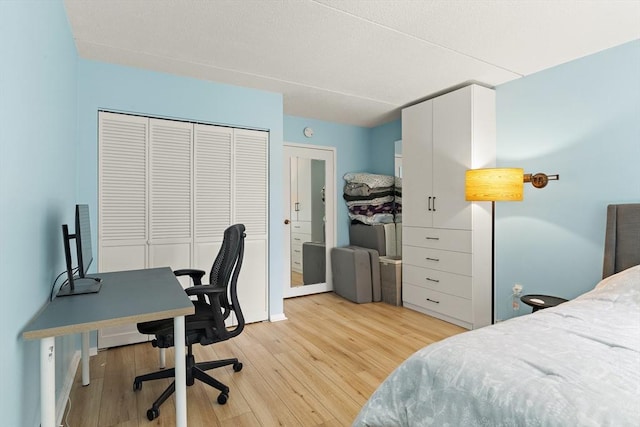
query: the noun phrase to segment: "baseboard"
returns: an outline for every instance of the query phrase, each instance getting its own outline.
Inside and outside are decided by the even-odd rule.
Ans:
[[[273,322],[287,320],[287,318],[284,313],[280,313],[278,314],[270,315],[270,322]]]
[[[81,353],[78,349],[73,355],[67,370],[67,374],[65,377],[60,394],[56,403],[56,412],[57,416],[56,421],[56,425],[62,425],[62,421],[75,377],[76,372],[81,360]]]
[[[73,355],[67,371],[60,394],[56,403],[56,412],[57,416],[56,421],[56,425],[62,425],[63,418],[75,377],[76,373],[81,361],[81,350],[76,350]],[[94,356],[97,355],[98,351],[97,347],[90,347],[89,352],[90,356]]]

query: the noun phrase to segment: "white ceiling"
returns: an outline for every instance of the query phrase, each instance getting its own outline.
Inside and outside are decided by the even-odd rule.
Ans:
[[[470,82],[477,82],[490,87],[636,39],[640,39],[640,0],[615,1],[577,0],[453,0],[449,1],[367,0],[65,0],[66,8],[79,55],[85,58],[282,93],[285,114],[369,127],[397,118],[401,107]]]

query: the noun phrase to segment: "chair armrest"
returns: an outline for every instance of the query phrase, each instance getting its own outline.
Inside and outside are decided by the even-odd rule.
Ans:
[[[224,287],[220,287],[212,285],[199,285],[201,286],[190,287],[185,290],[186,294],[190,296],[199,295],[204,295],[217,293],[218,294],[223,294],[227,291]]]
[[[196,269],[179,269],[181,270],[176,270],[174,271],[174,275],[179,276],[189,275],[191,277],[197,277],[202,278],[206,273],[205,271]]]

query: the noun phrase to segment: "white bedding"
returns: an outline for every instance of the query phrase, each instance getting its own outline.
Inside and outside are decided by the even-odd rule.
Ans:
[[[354,422],[354,426],[594,426],[640,426],[640,265],[603,280],[591,291],[569,302],[491,326],[461,334],[423,348],[398,367],[373,394]]]

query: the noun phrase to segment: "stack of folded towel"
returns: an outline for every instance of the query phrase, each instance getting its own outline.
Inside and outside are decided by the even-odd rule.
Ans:
[[[361,223],[369,225],[393,223],[396,210],[395,177],[391,176],[365,173],[348,173],[343,176],[346,182],[344,189],[344,198],[348,207],[350,220],[356,223]]]

